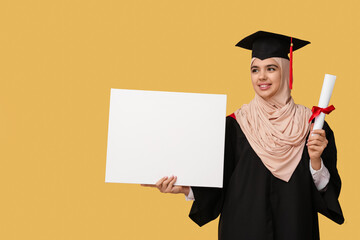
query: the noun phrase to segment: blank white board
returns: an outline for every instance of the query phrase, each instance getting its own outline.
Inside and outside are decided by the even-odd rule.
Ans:
[[[214,187],[222,187],[224,154],[226,107],[226,95],[220,94],[211,94],[189,93],[131,90],[111,89],[110,104],[105,182],[148,184],[154,184],[164,176],[174,175],[178,177],[176,185]]]

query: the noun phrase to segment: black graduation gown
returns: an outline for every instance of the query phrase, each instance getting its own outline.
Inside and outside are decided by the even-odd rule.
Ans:
[[[316,189],[309,168],[309,157],[306,145],[303,152],[302,158],[288,183],[273,176],[269,170],[265,167],[260,159],[251,147],[240,127],[236,120],[227,116],[226,126],[224,172],[223,188],[192,187],[195,198],[189,216],[196,223],[201,226],[216,218],[220,214],[218,235],[220,240],[302,240],[319,239],[318,212],[324,215],[339,224],[344,222],[342,211],[338,201],[341,185],[341,181],[336,167],[337,155],[333,132],[326,122],[324,126],[328,144],[322,155],[323,162],[329,171],[331,176],[325,192],[321,192]]]

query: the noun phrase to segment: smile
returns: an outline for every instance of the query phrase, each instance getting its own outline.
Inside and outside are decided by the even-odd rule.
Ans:
[[[262,90],[266,90],[270,88],[271,84],[260,84],[262,85],[258,85],[261,91]]]

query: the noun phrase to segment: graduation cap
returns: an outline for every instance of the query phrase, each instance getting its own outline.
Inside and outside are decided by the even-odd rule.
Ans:
[[[258,58],[262,60],[273,57],[277,57],[284,58],[290,60],[290,82],[289,86],[292,90],[292,82],[293,78],[292,69],[292,64],[293,60],[292,56],[292,52],[305,46],[311,42],[299,39],[283,35],[269,32],[262,31],[258,31],[246,37],[237,43],[236,46],[244,48],[252,51],[252,57]],[[290,59],[288,56],[290,53]]]

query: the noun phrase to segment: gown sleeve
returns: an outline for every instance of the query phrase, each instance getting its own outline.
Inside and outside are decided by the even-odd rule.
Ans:
[[[234,129],[236,120],[231,117],[227,117],[226,122],[225,142],[224,163],[223,188],[197,187],[192,187],[193,192],[195,200],[190,211],[189,216],[195,223],[201,226],[217,218],[220,213],[222,209],[226,187],[229,181],[233,171],[234,167],[234,154],[232,144],[234,143],[232,139],[234,138],[235,133]]]
[[[337,151],[333,132],[327,123],[325,122],[323,130],[324,129],[326,133],[326,137],[328,141],[328,144],[323,153],[321,157],[322,157],[324,164],[328,170],[330,174],[330,179],[325,191],[318,191],[313,183],[313,193],[316,210],[323,215],[337,223],[341,225],[344,221],[343,214],[338,200],[340,192],[341,186],[341,180],[337,170]]]

